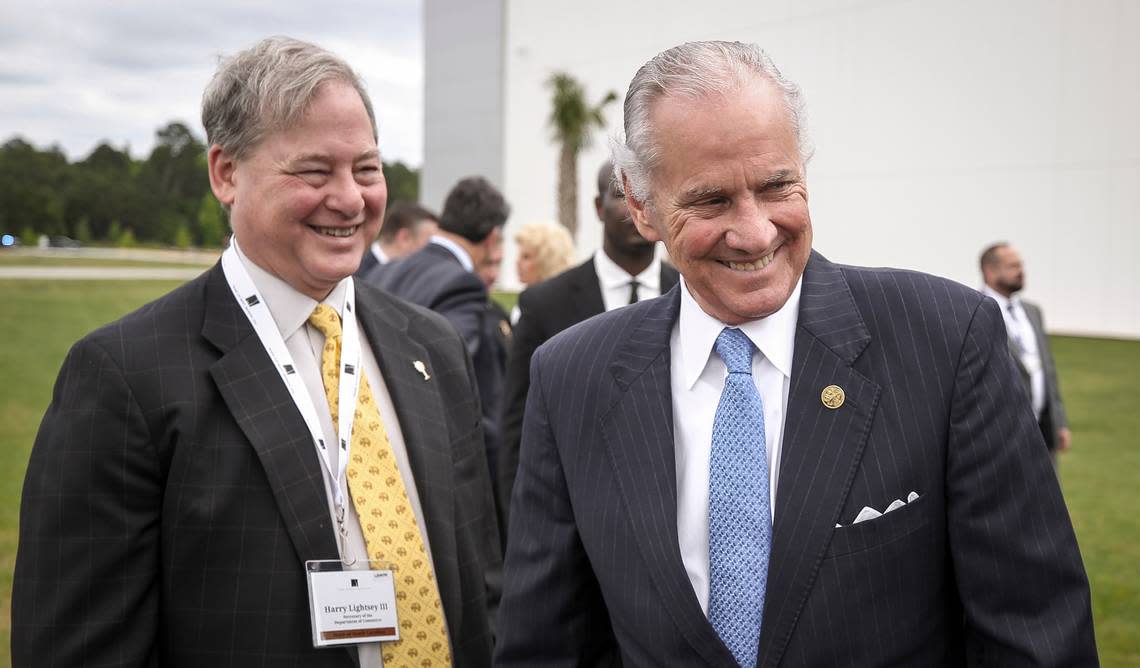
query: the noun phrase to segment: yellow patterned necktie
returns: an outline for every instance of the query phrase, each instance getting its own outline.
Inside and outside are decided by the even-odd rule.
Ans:
[[[351,439],[351,456],[347,466],[348,486],[361,526],[370,560],[391,563],[394,575],[401,639],[382,645],[383,662],[386,668],[451,666],[451,660],[440,596],[419,528],[367,379],[361,371]],[[321,364],[323,381],[334,427],[338,423],[341,334],[341,319],[333,308],[320,303],[307,321],[325,335]]]

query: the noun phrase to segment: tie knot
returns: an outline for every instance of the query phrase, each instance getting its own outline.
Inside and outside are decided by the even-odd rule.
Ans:
[[[320,331],[328,339],[341,336],[342,331],[340,317],[336,310],[325,304],[318,304],[309,317],[308,322]]]
[[[724,362],[730,373],[742,373],[751,374],[751,366],[752,356],[755,348],[751,341],[741,330],[734,328],[724,328],[717,338],[714,347],[717,353]]]

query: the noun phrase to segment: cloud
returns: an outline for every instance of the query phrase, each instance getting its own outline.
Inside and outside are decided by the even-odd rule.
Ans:
[[[317,43],[343,56],[363,77],[374,102],[381,127],[381,147],[386,157],[416,164],[422,163],[422,99],[423,71],[421,9],[419,0],[347,0],[248,2],[201,0],[159,4],[137,0],[50,0],[34,3],[6,3],[0,10],[0,105],[0,142],[17,133],[38,145],[60,144],[71,159],[82,158],[104,139],[119,147],[127,143],[136,157],[148,155],[155,131],[171,120],[184,121],[199,133],[199,98],[221,55],[232,54],[269,35],[285,34]]]

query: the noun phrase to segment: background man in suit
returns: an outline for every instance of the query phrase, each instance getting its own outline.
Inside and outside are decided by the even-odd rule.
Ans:
[[[486,302],[487,314],[484,323],[486,341],[490,342],[496,369],[505,369],[513,334],[509,315],[494,298],[489,296]],[[500,274],[503,254],[501,245],[489,253],[475,270],[490,294]],[[499,507],[503,513],[500,517],[500,538],[505,542],[505,505],[499,503]]]
[[[790,666],[1096,665],[1087,580],[1063,500],[1008,354],[997,306],[975,291],[929,275],[835,265],[812,251],[801,94],[754,44],[703,42],[682,45],[658,55],[638,71],[625,98],[625,143],[614,148],[627,203],[643,236],[664,241],[683,279],[668,295],[594,318],[557,336],[535,352],[511,519],[496,658],[497,665]]]
[[[202,100],[211,187],[228,212],[235,238],[220,264],[177,290],[78,341],[65,361],[33,450],[24,488],[12,610],[13,665],[188,666],[368,666],[417,664],[487,666],[491,658],[490,605],[498,596],[487,585],[498,569],[490,484],[483,458],[472,369],[461,341],[441,317],[349,279],[379,227],[387,198],[371,104],[352,68],[320,47],[286,38],[270,38],[221,63]],[[369,557],[396,564],[400,642],[313,649],[305,562],[340,559],[361,568]],[[337,424],[332,391],[358,396],[350,438]]]
[[[487,303],[488,317],[484,324],[488,332],[487,338],[496,342],[495,353],[500,368],[506,368],[507,354],[513,334],[509,315],[500,305],[497,301],[489,296]],[[501,245],[485,257],[475,271],[490,294],[500,275],[503,255]]]
[[[498,253],[501,261],[502,229],[509,217],[510,207],[498,189],[483,177],[469,177],[459,181],[447,195],[439,221],[439,229],[423,249],[397,262],[378,266],[365,280],[397,296],[435,311],[449,320],[459,332],[473,361],[481,403],[487,460],[491,471],[495,475],[500,441],[499,416],[504,369],[498,334],[487,323],[490,316],[487,287],[476,272],[484,261]]]
[[[435,214],[416,204],[407,202],[399,202],[388,207],[378,238],[369,246],[369,251],[364,254],[360,266],[355,274],[356,277],[363,277],[376,267],[411,254],[423,248],[438,229],[438,220]]]
[[[518,464],[523,418],[530,378],[529,373],[531,358],[536,348],[566,328],[590,317],[645,299],[654,298],[674,287],[678,280],[677,270],[656,258],[655,245],[641,235],[630,217],[620,185],[614,178],[612,162],[606,161],[598,171],[595,210],[603,228],[603,246],[587,261],[552,278],[531,287],[521,293],[518,302],[520,314],[514,329],[514,338],[507,366],[503,419],[503,442],[499,470],[499,488],[502,506],[508,508]]]
[[[1046,444],[1053,455],[1068,450],[1071,444],[1071,434],[1060,393],[1055,364],[1044,327],[1042,311],[1037,305],[1022,299],[1016,294],[1024,288],[1024,271],[1021,258],[1017,251],[1006,242],[990,245],[981,255],[980,264],[984,282],[983,293],[995,300],[1001,308],[1011,352],[1031,399],[1031,406],[1039,425]]]

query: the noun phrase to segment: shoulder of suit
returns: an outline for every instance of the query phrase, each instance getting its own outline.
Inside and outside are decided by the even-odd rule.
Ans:
[[[472,299],[481,299],[486,293],[485,286],[476,275],[465,270],[461,265],[433,252],[429,253],[430,247],[380,268],[370,276],[374,279],[368,282],[392,293],[424,305],[431,305],[444,296],[470,293]],[[441,249],[445,254],[447,249]]]
[[[466,280],[473,277],[478,282],[478,277],[464,268],[449,250],[435,245],[430,244],[406,260],[407,270],[434,275],[443,276],[453,279]]]
[[[1028,311],[1034,311],[1040,313],[1042,309],[1036,302],[1021,299],[1020,301],[1023,308]]]
[[[976,289],[946,278],[914,270],[884,267],[864,267],[851,265],[833,264],[841,273],[852,290],[857,292],[884,291],[898,291],[902,299],[927,304],[931,303],[958,302],[967,303],[974,307],[982,301],[983,295]]]
[[[454,329],[444,317],[435,311],[406,300],[369,284],[356,283],[355,287],[358,306],[358,316],[363,317],[377,317],[384,321],[396,318],[400,322],[407,322],[409,330],[413,332],[428,330],[440,334],[454,333]]]
[[[130,340],[139,337],[156,337],[185,332],[195,334],[200,333],[207,296],[207,284],[216,278],[212,276],[215,271],[221,276],[221,266],[217,265],[197,277],[114,321],[91,332],[86,338],[114,338]],[[227,288],[224,292],[224,298],[233,299],[231,292]]]
[[[908,332],[909,336],[921,338],[950,335],[959,337],[975,325],[988,329],[994,327],[1002,319],[997,305],[976,289],[939,276],[907,269],[862,267],[834,264],[833,268],[841,274],[855,304],[872,336],[891,330]],[[801,297],[801,310],[816,300],[808,297],[809,287],[805,277],[804,292]],[[835,287],[823,282],[810,288],[815,292],[834,291]]]
[[[584,352],[589,356],[605,357],[607,349],[613,348],[628,338],[628,332],[643,320],[649,312],[661,313],[659,301],[669,299],[663,296],[599,314],[571,325],[550,338],[543,346],[554,350],[560,348],[574,348]],[[582,341],[590,341],[591,345],[584,348],[578,345]],[[671,326],[671,321],[663,322],[662,326]]]

